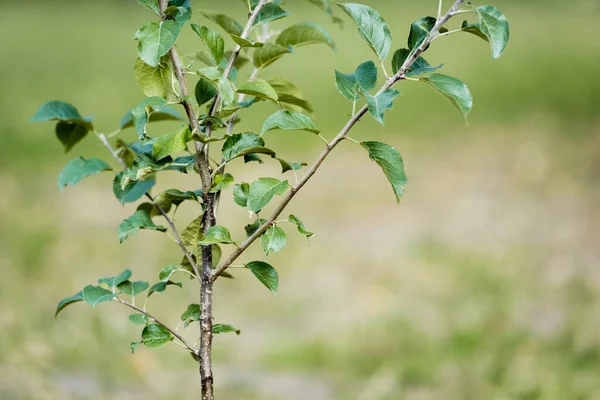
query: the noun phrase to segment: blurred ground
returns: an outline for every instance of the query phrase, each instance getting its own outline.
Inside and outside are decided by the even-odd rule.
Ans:
[[[476,101],[468,129],[456,111],[428,89],[406,81],[384,128],[366,118],[352,135],[359,139],[380,139],[400,149],[411,181],[400,206],[396,205],[385,178],[359,147],[342,145],[290,207],[317,234],[310,244],[289,232],[289,243],[283,254],[268,257],[280,272],[281,290],[276,298],[241,270],[234,281],[218,282],[215,319],[242,329],[242,336],[217,336],[215,354],[218,399],[305,400],[600,399],[600,284],[599,261],[600,99],[600,41],[595,39],[600,7],[598,1],[548,2],[495,0],[512,23],[512,40],[504,58],[491,62],[487,45],[473,36],[452,36],[435,43],[427,58],[468,83]],[[56,98],[74,103],[85,115],[94,114],[100,129],[112,132],[124,112],[142,98],[130,72],[136,56],[132,33],[151,16],[131,2],[5,2],[0,20],[2,44],[0,114],[0,271],[0,399],[196,399],[199,387],[194,360],[177,348],[129,353],[129,342],[137,338],[139,329],[127,322],[127,312],[111,304],[93,311],[84,305],[75,305],[54,321],[55,302],[99,278],[131,267],[138,278],[155,281],[159,268],[179,258],[176,246],[159,235],[143,232],[119,247],[116,228],[134,207],[122,208],[111,194],[111,174],[96,177],[60,194],[55,183],[58,172],[76,154],[106,156],[92,137],[71,154],[65,156],[49,125],[33,125],[27,121],[43,101]],[[333,68],[348,72],[372,56],[348,21],[342,32],[301,1],[288,3],[294,20],[315,20],[327,26],[339,47],[338,54],[321,47],[307,47],[269,69],[266,76],[280,76],[298,82],[317,110],[316,123],[331,138],[347,119],[348,105],[333,86]],[[393,31],[395,48],[403,46],[410,22],[435,10],[437,1],[378,1],[365,2],[381,10]],[[291,160],[311,161],[323,144],[309,134],[272,133],[273,146]],[[190,288],[150,300],[155,313],[174,322],[196,295]],[[222,206],[220,219],[239,239],[248,214],[228,201]],[[244,13],[239,1],[194,1],[194,7],[221,10],[228,6]],[[243,171],[232,169],[238,181],[268,173],[255,165]],[[173,180],[160,186],[197,188],[198,182],[173,175]],[[263,114],[246,120],[239,130],[258,130]],[[199,45],[189,32],[180,50],[191,54]],[[177,222],[183,226],[193,209],[182,209]],[[174,128],[165,123],[154,127],[157,134]]]

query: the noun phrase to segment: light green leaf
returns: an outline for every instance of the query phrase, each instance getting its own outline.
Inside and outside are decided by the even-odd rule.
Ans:
[[[278,102],[278,97],[277,93],[273,87],[266,82],[262,81],[254,81],[250,82],[247,82],[240,86],[237,91],[239,93],[245,94],[253,96],[264,99],[270,100],[276,103]]]
[[[307,238],[311,238],[314,234],[314,233],[307,230],[304,224],[299,218],[292,214],[288,218],[289,222],[290,222],[296,225],[299,233],[307,237]]]
[[[152,149],[152,155],[156,160],[160,160],[168,156],[170,156],[183,151],[187,149],[187,142],[191,140],[191,131],[188,124],[184,128],[177,132],[170,134],[168,134],[158,137],[154,143]]]
[[[282,108],[298,112],[303,110],[309,113],[313,113],[313,108],[307,100],[305,100],[302,93],[298,87],[289,81],[277,78],[271,78],[266,81],[276,92],[278,96],[278,100]]]
[[[155,224],[146,210],[140,210],[135,212],[132,216],[122,222],[119,226],[119,239],[121,244],[130,236],[136,233],[141,229],[154,230],[162,232],[166,232],[167,228]]]
[[[160,270],[159,275],[159,279],[162,281],[168,281],[175,272],[182,270],[181,268],[175,265],[167,265]]]
[[[156,324],[151,324],[146,326],[142,332],[142,341],[144,345],[150,348],[159,348],[163,346],[172,340],[173,340],[173,336],[167,329],[160,325]]]
[[[181,320],[183,321],[191,319],[194,320],[198,320],[200,317],[200,305],[198,304],[189,304],[185,312],[181,315]]]
[[[148,317],[143,314],[135,313],[130,315],[129,314],[128,320],[134,324],[141,325],[147,325],[148,323]]]
[[[191,24],[191,27],[193,30],[208,48],[214,61],[216,65],[220,64],[221,60],[223,59],[224,49],[224,40],[222,36],[217,32],[212,31],[206,27],[195,24]]]
[[[431,74],[431,75],[423,77],[419,80],[427,84],[447,98],[463,115],[466,119],[472,108],[473,104],[472,96],[466,84],[460,80],[446,75],[438,74]]]
[[[145,63],[152,67],[157,67],[161,58],[168,52],[174,44],[179,34],[181,27],[178,22],[171,20],[154,22],[143,25],[135,34],[134,39],[138,40],[138,55]]]
[[[170,107],[165,105],[166,106],[159,107],[160,111],[153,109],[149,117],[147,122],[154,122],[170,120],[181,120],[181,117],[177,111]],[[130,127],[134,127],[132,112],[132,109],[125,114],[121,120],[120,127],[122,130]]]
[[[332,22],[342,25],[343,21],[339,18],[334,16],[333,11],[330,4],[330,0],[306,0],[310,3],[318,7],[332,18]]]
[[[243,29],[241,25],[236,21],[230,17],[226,15],[222,14],[218,14],[207,12],[202,12],[203,16],[212,21],[218,25],[223,29],[230,34],[234,35],[241,36]]]
[[[55,313],[55,317],[65,308],[70,305],[74,303],[79,302],[84,300],[82,291],[81,291],[76,294],[72,296],[66,298],[60,301],[57,306]]]
[[[285,17],[291,14],[285,11],[279,6],[272,2],[263,6],[256,18],[254,22],[254,26],[271,22]]]
[[[68,185],[74,185],[86,177],[94,175],[101,172],[111,170],[110,166],[105,162],[99,159],[95,158],[87,160],[82,157],[78,157],[68,163],[58,176],[58,185],[61,190]]]
[[[158,16],[160,16],[160,9],[158,4],[158,0],[138,0],[138,3],[152,11]]]
[[[289,27],[282,31],[277,38],[276,44],[286,48],[290,46],[293,47],[299,47],[307,45],[322,43],[326,44],[335,50],[335,46],[329,34],[325,29],[318,25],[310,23],[301,23]]]
[[[255,133],[247,132],[249,133],[240,133],[229,136],[223,145],[222,150],[223,157],[225,161],[230,161],[236,158],[251,154],[267,154],[272,156],[276,155],[273,151],[264,147],[265,142],[260,136]]]
[[[254,48],[263,47],[264,43],[263,42],[253,41],[246,39],[243,38],[237,35],[232,34],[231,36],[232,40],[242,48]]]
[[[165,282],[159,282],[155,284],[149,289],[148,293],[148,297],[149,297],[155,292],[164,292],[168,286],[176,286],[180,288],[182,288],[182,284],[178,282],[167,281]]]
[[[203,214],[198,215],[186,228],[182,233],[181,238],[182,236],[182,241],[185,246],[196,246],[201,235],[202,224],[203,220]],[[163,278],[160,279],[163,280]]]
[[[144,342],[140,341],[137,341],[139,342],[131,342],[130,345],[131,350],[132,354],[134,354],[138,347]]]
[[[260,236],[261,245],[267,257],[271,251],[278,253],[285,247],[287,241],[285,231],[279,227],[272,225],[267,230],[264,234]]]
[[[212,333],[214,334],[229,333],[236,333],[238,336],[242,332],[238,329],[237,329],[230,325],[224,324],[214,324],[212,328]]]
[[[310,117],[306,115],[286,110],[282,110],[273,114],[266,119],[261,130],[261,135],[273,129],[292,130],[303,130],[318,134],[320,132],[316,127]]]
[[[116,297],[116,294],[108,290],[98,286],[89,285],[84,288],[82,292],[83,300],[89,304],[94,308],[98,304],[105,302],[110,301]]]
[[[404,170],[404,166],[402,158],[396,149],[384,143],[372,141],[361,142],[361,146],[367,150],[370,158],[376,162],[382,169],[388,180],[391,184],[398,203],[400,202],[400,198],[403,194],[407,183],[407,178]]]
[[[272,199],[276,195],[282,195],[287,191],[288,185],[288,181],[280,181],[274,178],[260,178],[251,184],[248,194],[248,202],[247,206],[250,211],[257,212],[263,209]]]
[[[234,185],[233,194],[234,202],[241,207],[246,208],[248,203],[248,198],[250,187],[249,183],[242,183]]]
[[[130,282],[132,281],[127,281],[118,285],[118,289],[124,293],[134,297],[139,294],[145,291],[149,286],[148,282],[140,281]]]
[[[375,96],[367,95],[367,102],[369,111],[373,118],[382,124],[384,123],[384,112],[389,109],[391,109],[393,105],[393,100],[401,93],[395,89],[388,89],[385,91]]]
[[[291,53],[289,49],[275,44],[265,43],[263,47],[257,48],[254,52],[253,59],[253,63],[255,67],[260,69],[266,67],[270,65],[286,54]]]
[[[206,246],[216,244],[233,244],[230,233],[226,228],[222,226],[217,225],[208,229],[202,238],[198,241],[201,246]]]
[[[504,51],[509,41],[510,35],[510,26],[506,18],[496,7],[489,5],[483,5],[476,8],[479,18],[479,24],[469,24],[465,21],[462,26],[462,30],[473,34],[482,38],[490,43],[492,51],[493,58],[496,59],[500,57]]]
[[[106,284],[111,290],[115,289],[118,285],[130,279],[132,275],[132,274],[131,270],[127,269],[122,272],[116,276],[112,277],[104,278],[99,279],[98,282],[100,284]]]
[[[156,96],[167,98],[171,90],[171,86],[172,74],[170,66],[170,61],[164,56],[158,66],[154,67],[147,65],[142,59],[138,58],[134,66],[134,71],[136,82],[144,94],[149,97]]]
[[[218,92],[215,86],[207,79],[200,77],[195,88],[195,97],[197,102],[200,106],[212,100],[217,96]]]
[[[213,184],[210,189],[209,193],[217,193],[225,190],[234,182],[234,178],[231,174],[227,173],[223,175],[222,174],[218,174],[214,177],[213,182]]]
[[[220,70],[216,67],[212,66],[208,66],[210,67],[205,67],[198,70],[198,74],[214,82],[218,81],[223,75]]]
[[[387,25],[379,13],[373,9],[365,5],[354,3],[337,3],[346,13],[349,16],[353,19],[357,26],[360,34],[366,41],[382,62],[387,56],[390,49],[392,40],[390,31]]]
[[[423,57],[419,56],[405,73],[406,76],[414,76],[426,73],[430,73],[442,67],[442,64],[436,67],[432,67]],[[399,49],[394,53],[392,61],[392,70],[395,75],[401,68],[410,54],[410,50],[406,49]]]
[[[246,265],[261,283],[263,283],[267,288],[273,292],[273,294],[277,294],[279,279],[277,272],[272,266],[265,262],[259,261],[254,261],[247,264]]]
[[[235,97],[235,91],[229,79],[225,78],[226,77],[221,77],[218,82],[219,91],[224,106],[225,105],[229,105],[234,101]]]

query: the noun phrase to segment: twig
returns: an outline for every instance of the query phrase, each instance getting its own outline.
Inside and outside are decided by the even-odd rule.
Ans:
[[[148,312],[116,296],[115,299],[124,305],[144,315],[152,321],[168,330],[171,334],[179,340],[184,346],[197,355],[199,351],[195,347],[191,345],[180,335],[175,331]]]
[[[347,134],[352,128],[368,110],[366,104],[352,117],[338,134],[325,148],[314,163],[307,172],[293,188],[286,194],[269,219],[263,224],[235,250],[212,272],[212,279],[216,280],[254,241],[260,237],[279,216],[291,200],[316,172],[323,162],[331,152],[340,142],[344,140]],[[404,75],[418,58],[428,47],[437,34],[439,30],[458,10],[465,0],[457,0],[448,12],[444,15],[437,19],[436,23],[428,36],[423,42],[407,59],[395,75],[387,80],[387,81],[378,92],[377,95],[382,93],[404,78]]]

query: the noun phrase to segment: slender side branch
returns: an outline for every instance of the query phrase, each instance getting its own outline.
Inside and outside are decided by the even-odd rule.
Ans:
[[[215,280],[256,240],[274,223],[285,208],[292,199],[314,174],[334,148],[342,141],[344,140],[347,134],[368,110],[366,104],[352,117],[334,139],[328,144],[308,171],[300,180],[285,196],[269,219],[237,248],[233,251],[231,255],[218,266],[212,273],[212,279]],[[426,51],[432,41],[436,36],[440,28],[453,16],[457,13],[464,0],[457,0],[448,12],[444,15],[438,18],[436,24],[426,39],[407,59],[402,66],[394,76],[389,78],[377,94],[380,94],[391,87],[397,82],[405,78],[405,74],[422,53]]]
[[[116,300],[122,304],[144,315],[151,320],[157,324],[165,328],[187,348],[196,355],[199,351],[193,346],[188,343],[182,336],[148,312],[118,297],[115,297]]]

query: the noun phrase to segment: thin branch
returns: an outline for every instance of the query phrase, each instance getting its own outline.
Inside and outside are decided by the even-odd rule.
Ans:
[[[223,261],[212,273],[212,279],[215,280],[256,240],[275,222],[288,204],[298,192],[316,172],[323,162],[331,152],[339,143],[345,139],[347,134],[368,110],[366,104],[354,115],[350,119],[344,127],[333,140],[329,143],[319,156],[315,162],[300,180],[284,197],[271,216],[266,222],[241,244],[239,248],[235,249],[228,258]],[[437,34],[439,30],[458,10],[465,0],[457,0],[448,12],[444,15],[437,19],[436,23],[428,36],[424,41],[407,59],[395,75],[387,80],[377,94],[380,94],[391,87],[400,80],[404,79],[404,75],[423,52],[426,51],[430,44]]]
[[[175,337],[188,349],[195,354],[198,354],[198,350],[193,346],[188,343],[184,338],[175,331],[148,312],[116,296],[115,299],[124,305],[144,315],[155,323],[165,328]]]

